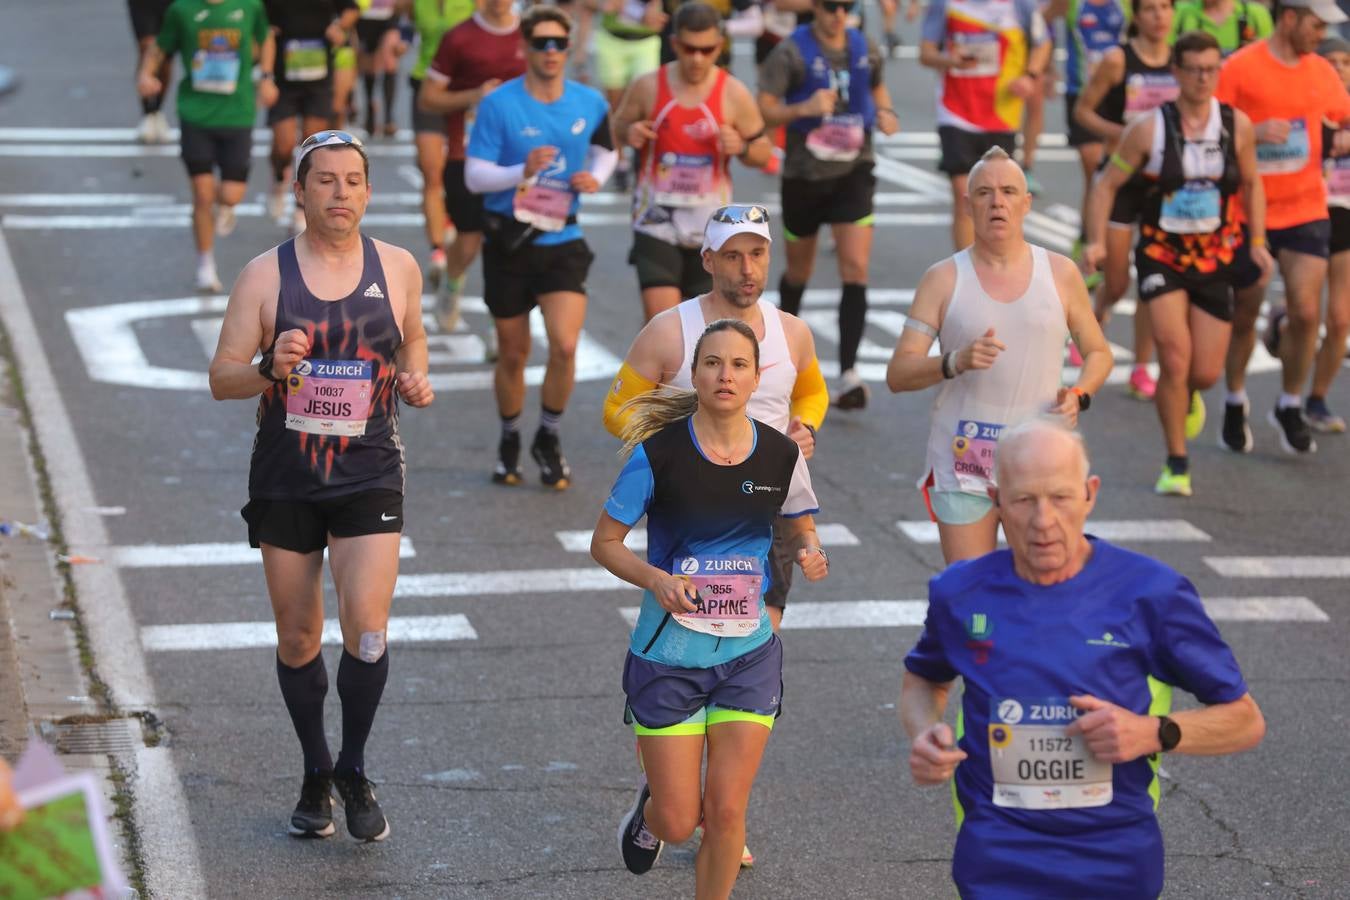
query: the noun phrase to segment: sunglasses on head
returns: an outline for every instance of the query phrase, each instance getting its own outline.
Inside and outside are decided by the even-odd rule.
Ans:
[[[721,207],[712,214],[711,221],[719,223],[736,225],[749,223],[764,224],[769,223],[769,213],[765,207],[758,205],[744,205],[739,204]]]
[[[721,43],[704,46],[690,44],[682,40],[675,40],[676,47],[683,52],[694,55],[712,57],[716,55],[721,49]]]
[[[346,131],[329,129],[317,132],[304,139],[297,149],[297,164],[310,152],[318,148],[334,146],[348,146],[357,150],[364,158],[366,154],[362,141],[354,135]]]
[[[840,2],[840,0],[824,0],[822,7],[824,12],[830,14],[847,13],[851,11],[854,4],[851,2]]]
[[[570,41],[568,37],[564,36],[549,36],[545,37],[531,37],[528,42],[532,50],[539,52],[545,52],[549,51],[564,52],[568,50]]]

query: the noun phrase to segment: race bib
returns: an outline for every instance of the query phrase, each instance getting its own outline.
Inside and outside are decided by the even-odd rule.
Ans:
[[[1205,234],[1217,231],[1221,223],[1221,194],[1216,184],[1208,180],[1197,180],[1188,182],[1177,190],[1163,197],[1158,226],[1164,231],[1173,234]]]
[[[962,491],[983,494],[986,488],[994,483],[994,463],[996,446],[1003,424],[961,420],[957,423],[956,432],[952,441],[953,465],[954,473]]]
[[[563,180],[539,176],[532,182],[525,182],[517,187],[513,200],[513,215],[517,221],[531,225],[543,232],[559,232],[566,226],[574,194],[569,185]]]
[[[285,80],[292,82],[306,82],[322,80],[328,75],[328,49],[323,39],[306,40],[292,39],[285,42],[283,60]]]
[[[1258,170],[1261,175],[1294,173],[1302,170],[1306,165],[1310,156],[1310,144],[1305,119],[1290,120],[1290,131],[1286,139],[1281,143],[1258,142],[1256,146]]]
[[[1180,91],[1174,78],[1169,74],[1135,73],[1127,77],[1125,91],[1124,119],[1127,124],[1160,106],[1164,103],[1175,99]]]
[[[862,116],[854,114],[825,116],[819,125],[808,133],[805,144],[809,152],[819,160],[846,162],[856,159],[864,146],[865,132]]]
[[[993,698],[988,729],[989,753],[993,779],[993,803],[1001,807],[1041,810],[1099,807],[1110,803],[1113,796],[1112,765],[1096,759],[1087,748],[1081,736],[1067,736],[1064,730],[1078,718],[1078,713],[1063,696],[1046,698]]]
[[[654,167],[652,179],[653,202],[659,205],[676,207],[715,206],[718,202],[716,170],[713,156],[681,154],[669,152],[664,154]]]
[[[298,363],[286,380],[286,428],[295,431],[341,437],[362,436],[365,432],[372,402],[373,360],[334,360],[306,359]]]
[[[675,558],[673,573],[687,578],[696,590],[697,611],[673,614],[674,619],[685,627],[701,633],[723,637],[744,637],[755,633],[760,628],[761,598],[763,573],[761,561],[757,558],[738,556],[692,556]]]
[[[647,4],[642,0],[624,0],[619,13],[619,20],[627,24],[641,26],[646,13]]]
[[[1328,205],[1343,208],[1350,208],[1350,157],[1327,158],[1324,167],[1324,173],[1328,195]]]
[[[998,75],[1001,61],[1001,47],[999,35],[990,32],[970,33],[958,33],[951,34],[953,50],[958,58],[974,59],[974,64],[967,67],[956,67],[946,70],[950,76],[960,78],[993,77]]]
[[[193,89],[199,92],[226,95],[235,93],[238,82],[240,67],[240,59],[238,53],[227,45],[223,48],[199,49],[192,57],[191,77]]]

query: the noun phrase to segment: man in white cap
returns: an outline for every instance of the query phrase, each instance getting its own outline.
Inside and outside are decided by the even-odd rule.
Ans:
[[[723,318],[739,319],[751,326],[760,342],[761,380],[749,403],[749,415],[782,431],[797,442],[807,460],[813,453],[816,429],[821,425],[829,404],[828,390],[817,360],[812,333],[803,321],[760,298],[769,275],[771,242],[768,211],[757,205],[727,205],[715,211],[707,223],[702,249],[703,265],[712,277],[713,290],[656,315],[637,335],[607,396],[604,408],[604,426],[618,437],[628,415],[621,409],[628,400],[662,385],[690,389],[693,346],[708,324]],[[773,583],[765,598],[771,620],[777,631],[790,585],[792,558],[776,539],[771,558]]]

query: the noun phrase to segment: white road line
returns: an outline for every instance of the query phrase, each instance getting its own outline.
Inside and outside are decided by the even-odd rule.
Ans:
[[[836,523],[816,524],[818,538],[824,547],[858,546],[861,542],[846,525]],[[592,531],[588,530],[568,530],[554,532],[564,551],[572,553],[589,553]],[[645,550],[647,546],[647,531],[642,528],[634,528],[628,532],[624,542],[627,547],[635,551]]]
[[[791,602],[784,613],[782,624],[784,630],[915,627],[923,626],[926,617],[928,604],[926,600],[870,600],[866,601]],[[1316,605],[1304,597],[1270,597],[1266,598],[1217,598],[1204,600],[1204,607],[1213,620],[1226,622],[1328,622],[1330,617]],[[617,610],[630,627],[636,625],[640,607],[624,607]]]
[[[578,591],[635,591],[639,590],[597,566],[584,568],[517,570],[399,575],[394,592],[394,597],[440,597],[500,594],[567,593]]]
[[[1205,557],[1204,562],[1217,573],[1226,577],[1241,578],[1350,578],[1350,557],[1316,556],[1239,557]]]
[[[1205,532],[1186,521],[1177,519],[1161,520],[1090,520],[1086,527],[1087,532],[1105,540],[1125,542],[1208,542],[1213,539]],[[938,525],[930,521],[918,521],[900,520],[895,525],[913,542],[921,544],[939,544]],[[1000,527],[999,540],[1003,541],[1003,534]]]
[[[893,159],[928,161],[937,161],[940,157],[940,149],[935,145],[892,145],[885,148],[885,154]],[[1039,147],[1036,155],[1037,161],[1056,162],[1081,162],[1077,149],[1067,148]]]
[[[163,545],[156,544],[117,546],[110,549],[107,560],[120,568],[156,568],[222,566],[260,564],[261,558],[260,551],[252,548],[246,543],[199,543],[195,544]],[[399,559],[409,559],[417,557],[411,538],[405,535],[400,538]]]
[[[70,418],[49,362],[54,356],[48,353],[37,331],[4,235],[0,230],[0,318],[12,344],[28,404],[41,413],[34,417],[36,443],[43,453],[65,539],[74,554],[96,555],[94,548],[110,545],[104,520],[93,510],[100,506]],[[142,751],[136,756],[150,763],[143,769],[126,758],[122,763],[135,769],[132,778],[133,814],[146,840],[142,847],[151,897],[193,897],[206,895],[192,824],[173,759],[166,751],[158,754]],[[97,675],[108,687],[113,705],[122,712],[146,711],[158,714],[154,690],[140,647],[137,628],[118,571],[112,566],[74,566],[72,577]]]
[[[145,626],[141,631],[141,645],[146,652],[224,650],[276,647],[277,643],[275,622],[270,621]],[[465,614],[391,617],[388,622],[387,638],[391,644],[464,640],[476,640],[478,636]],[[321,641],[325,645],[342,644],[341,624],[335,619],[325,619]]]
[[[911,304],[914,296],[914,289],[875,288],[868,286],[867,297],[869,305],[888,306],[907,306]],[[836,307],[840,300],[840,290],[835,288],[808,288],[804,294],[802,303],[803,307]],[[761,294],[762,298],[776,305],[780,302],[777,289],[767,289]]]
[[[940,142],[938,133],[934,131],[902,131],[892,135],[874,134],[874,143],[882,146],[899,145],[939,146]],[[1045,133],[1040,136],[1037,147],[1067,147],[1067,136],[1062,133]],[[904,50],[913,48],[900,48]]]
[[[97,207],[151,205],[163,205],[174,204],[179,198],[168,194],[81,194],[50,193],[46,194],[0,194],[0,207],[59,207],[64,206]]]
[[[1247,622],[1254,621],[1285,622],[1327,622],[1331,619],[1321,608],[1305,597],[1253,597],[1249,598],[1212,598],[1203,600],[1207,613],[1216,621]]]

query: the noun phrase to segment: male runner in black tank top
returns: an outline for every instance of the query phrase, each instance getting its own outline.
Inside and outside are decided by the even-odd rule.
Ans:
[[[331,791],[336,786],[343,802],[348,832],[360,841],[386,838],[390,828],[365,776],[363,751],[388,674],[386,631],[397,569],[405,470],[396,398],[414,407],[428,406],[434,397],[427,379],[427,349],[420,304],[422,281],[419,266],[408,251],[360,235],[359,224],[370,198],[367,157],[359,141],[344,132],[322,131],[300,144],[294,191],[308,228],[299,236],[257,257],[245,267],[231,293],[217,350],[210,368],[210,386],[215,399],[248,399],[261,394],[249,482],[249,504],[242,509],[252,546],[260,547],[279,638],[277,669],[282,694],[303,748],[305,772],[300,801],[291,818],[289,832],[298,838],[333,835]],[[336,681],[342,709],[344,743],[334,765],[324,733],[323,708],[328,682],[320,647],[323,624],[322,562],[326,545],[337,590],[344,645]]]

